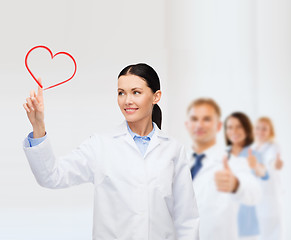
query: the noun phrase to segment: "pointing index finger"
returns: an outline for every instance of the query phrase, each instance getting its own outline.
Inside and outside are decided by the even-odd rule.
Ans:
[[[40,77],[38,79],[39,84],[42,86],[41,88],[39,85],[38,90],[37,96],[42,97],[43,97],[43,91],[42,81]]]

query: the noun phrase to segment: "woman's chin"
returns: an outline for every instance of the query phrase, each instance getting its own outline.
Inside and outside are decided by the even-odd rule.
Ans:
[[[134,116],[124,116],[127,122],[132,123],[133,123],[138,121],[138,118]]]

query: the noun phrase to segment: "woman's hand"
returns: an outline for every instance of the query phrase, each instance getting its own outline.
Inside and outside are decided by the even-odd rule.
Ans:
[[[35,138],[39,138],[45,136],[44,112],[43,88],[39,87],[38,87],[38,93],[36,94],[34,90],[31,90],[30,95],[31,96],[26,99],[26,103],[22,104],[25,109],[30,122],[33,128],[33,137]],[[41,83],[41,78],[38,78],[39,83]]]
[[[281,170],[282,169],[284,164],[283,165],[283,160],[282,162],[279,152],[276,157],[275,165],[275,169],[277,170]]]
[[[256,176],[260,177],[264,177],[265,176],[267,171],[264,165],[258,162],[256,157],[252,154],[252,150],[253,149],[249,148],[248,153],[248,163],[251,169],[253,169],[256,175]]]
[[[252,154],[252,150],[250,147],[248,150],[248,158],[247,156],[248,163],[251,169],[255,169],[257,165],[257,161],[256,157]]]
[[[266,167],[262,164],[261,163],[257,163],[256,167],[254,169],[256,176],[261,177],[261,178],[265,176],[266,176],[267,171]]]

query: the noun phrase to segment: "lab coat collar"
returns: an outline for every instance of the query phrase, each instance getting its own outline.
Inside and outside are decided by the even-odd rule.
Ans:
[[[273,141],[270,141],[266,142],[262,145],[259,147],[257,143],[254,143],[251,147],[252,149],[257,151],[259,152],[263,151],[261,152],[265,151],[270,148],[275,144]]]
[[[223,160],[223,155],[226,155],[226,153],[224,149],[224,147],[221,147],[217,144],[215,144],[215,145],[211,147],[205,151],[206,156],[210,159],[214,161],[222,162]]]
[[[141,136],[136,133],[133,132],[130,128],[128,124],[128,122],[126,122],[128,130],[133,139],[137,138],[141,138],[145,140],[151,140],[152,137],[155,131],[155,127],[156,128],[154,124],[153,127],[153,128],[151,132],[146,136]]]
[[[116,138],[120,137],[124,137],[124,140],[131,146],[140,154],[140,152],[136,144],[133,139],[128,130],[126,121],[124,121],[121,125],[120,124],[114,132],[113,137]],[[162,131],[161,131],[155,123],[153,123],[155,128],[154,134],[153,135],[149,143],[149,145],[145,153],[144,158],[161,143],[161,141],[167,140],[170,138]]]
[[[213,161],[217,161],[221,162],[223,160],[222,158],[224,153],[227,154],[217,145],[219,144],[216,144],[212,146],[202,153],[200,154],[205,154],[205,159]],[[192,157],[195,152],[191,147],[191,153]],[[203,160],[202,161],[203,163]]]
[[[127,124],[125,120],[123,123],[118,126],[115,130],[113,134],[113,137],[117,137],[122,135],[126,135],[128,134],[130,135],[127,128]],[[156,135],[160,138],[166,139],[170,139],[169,138],[164,132],[160,130],[156,124],[156,123],[153,122],[154,128],[155,126],[155,131],[153,137]]]

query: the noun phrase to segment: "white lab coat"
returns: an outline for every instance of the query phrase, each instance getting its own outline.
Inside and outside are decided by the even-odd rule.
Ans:
[[[260,153],[262,158],[263,162],[267,169],[269,174],[269,179],[266,181],[261,181],[261,184],[263,192],[263,197],[261,202],[257,207],[257,213],[259,221],[260,227],[260,239],[265,240],[280,240],[283,238],[282,234],[282,201],[282,185],[280,179],[280,170],[275,170],[275,163],[277,155],[279,151],[278,146],[274,143],[268,142],[259,147],[255,144],[251,147]]]
[[[32,170],[38,183],[42,186],[50,188],[63,188],[82,183],[89,182],[94,183],[94,213],[93,240],[160,240],[164,239],[175,240],[198,240],[199,218],[186,155],[184,148],[174,140],[166,135],[155,126],[155,132],[143,157],[128,131],[126,121],[111,134],[103,135],[94,135],[71,153],[65,157],[59,158],[55,157],[48,138],[40,144],[34,147],[27,147],[26,139],[24,149]]]
[[[215,173],[218,171],[223,169],[223,157],[227,153],[216,145],[203,152],[207,155],[202,161],[202,167],[193,180],[193,186],[197,202],[198,209],[200,217],[200,240],[234,240],[239,239],[238,232],[238,213],[240,204],[254,205],[260,200],[261,194],[260,186],[252,174],[246,160],[245,159],[232,156],[229,161],[229,165],[233,173],[239,180],[239,187],[236,193],[225,193],[217,191],[215,180]],[[193,155],[193,151],[189,150],[188,153],[189,164],[191,168],[195,163]]]

